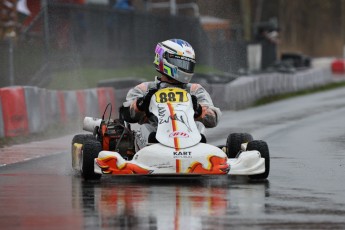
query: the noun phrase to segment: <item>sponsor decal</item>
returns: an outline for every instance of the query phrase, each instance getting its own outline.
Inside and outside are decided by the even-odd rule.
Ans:
[[[172,88],[166,88],[160,90],[155,93],[157,103],[166,103],[170,102],[171,103],[179,103],[188,102],[189,100],[188,96],[187,95],[187,91],[183,90],[184,89]]]
[[[191,50],[186,50],[186,53],[190,55],[192,55],[192,54]]]
[[[174,137],[179,138],[189,138],[189,134],[185,132],[179,131],[175,131],[169,134],[170,139],[171,138],[176,138]]]
[[[168,107],[170,114],[171,115],[166,116],[167,111],[165,107],[163,106],[158,105],[157,107],[158,109],[158,120],[159,124],[163,124],[171,122],[171,124],[176,126],[177,121],[178,122],[181,124],[185,125],[185,126],[189,132],[192,132],[191,126],[189,123],[188,117],[186,113],[184,111],[180,110],[174,110],[171,105],[172,104],[168,103]]]
[[[157,164],[150,165],[150,167],[155,168],[160,168],[158,169],[167,168],[173,168],[174,166],[168,161],[169,162],[164,162]]]
[[[192,158],[191,151],[175,151],[173,152],[174,158]]]

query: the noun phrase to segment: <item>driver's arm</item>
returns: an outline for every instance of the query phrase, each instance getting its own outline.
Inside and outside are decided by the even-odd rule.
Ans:
[[[140,111],[137,107],[137,99],[144,96],[148,89],[148,84],[149,83],[145,82],[143,83],[142,83],[129,90],[126,97],[126,102],[123,103],[124,108],[125,107],[129,107],[130,115],[131,119],[137,121],[138,121],[139,124],[145,123],[146,118],[145,113],[146,112]]]
[[[200,104],[202,108],[202,112],[200,116],[194,120],[199,121],[204,124],[206,128],[210,128],[214,127],[218,124],[220,116],[221,116],[221,112],[219,108],[215,107],[209,94],[200,84],[192,84],[190,90],[191,94],[196,96],[199,104]]]

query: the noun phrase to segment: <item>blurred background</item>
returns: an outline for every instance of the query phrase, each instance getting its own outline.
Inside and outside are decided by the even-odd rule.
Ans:
[[[213,73],[226,76],[234,76],[265,72],[280,71],[293,72],[311,66],[311,58],[322,57],[343,57],[345,40],[345,0],[173,0],[0,0],[0,87],[15,85],[28,85],[54,89],[78,89],[94,87],[102,80],[117,78],[152,79],[156,75],[153,65],[154,49],[157,42],[173,38],[181,38],[191,43],[196,52],[197,65],[196,72],[203,74]]]

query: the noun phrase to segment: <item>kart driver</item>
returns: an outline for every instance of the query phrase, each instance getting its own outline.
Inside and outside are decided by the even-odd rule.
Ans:
[[[207,128],[211,128],[216,126],[219,120],[221,114],[220,109],[215,107],[209,94],[200,84],[190,83],[194,73],[195,61],[195,54],[191,45],[186,41],[179,39],[170,39],[157,44],[155,51],[155,55],[154,64],[156,69],[161,75],[160,77],[156,77],[155,81],[145,82],[142,83],[129,90],[126,98],[126,102],[123,103],[124,108],[129,108],[129,112],[124,112],[124,119],[132,123],[137,122],[140,124],[148,123],[148,119],[146,115],[152,95],[159,89],[169,87],[178,87],[184,89],[190,93],[192,97],[193,107],[195,112],[194,116],[195,120],[200,122]]]

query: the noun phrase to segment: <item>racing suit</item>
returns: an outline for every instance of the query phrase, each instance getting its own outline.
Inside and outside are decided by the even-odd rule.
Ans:
[[[199,84],[191,83],[186,84],[178,84],[179,87],[184,89],[190,93],[191,95],[195,95],[199,104],[201,105],[202,109],[201,115],[194,120],[201,122],[206,128],[210,128],[215,127],[218,123],[221,113],[220,109],[214,106],[211,98],[208,92]],[[138,98],[145,96],[146,92],[151,89],[157,89],[157,85],[160,88],[172,87],[176,87],[176,84],[171,84],[167,82],[163,82],[156,76],[155,81],[142,83],[131,89],[129,91],[126,98],[126,102],[122,103],[124,107],[129,107],[130,115],[131,119],[138,121],[139,124],[143,124],[147,122],[145,112],[141,111],[137,108],[136,102]]]

